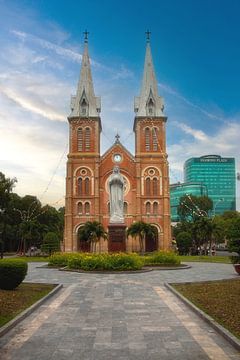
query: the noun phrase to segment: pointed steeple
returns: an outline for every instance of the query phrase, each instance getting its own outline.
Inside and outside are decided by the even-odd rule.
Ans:
[[[82,57],[82,61],[79,81],[78,84],[76,96],[71,96],[71,113],[69,118],[80,116],[85,117],[99,117],[101,109],[101,101],[100,97],[96,97],[94,93],[93,81],[92,80],[91,68],[88,50],[88,33],[86,30],[84,33],[85,38],[84,39],[84,51]]]
[[[135,97],[134,105],[134,109],[136,116],[143,117],[149,116],[154,117],[164,116],[163,111],[164,105],[163,98],[158,95],[158,90],[157,81],[154,68],[151,51],[150,44],[150,31],[146,31],[147,39],[145,59],[144,69],[143,76],[141,92],[139,97]]]

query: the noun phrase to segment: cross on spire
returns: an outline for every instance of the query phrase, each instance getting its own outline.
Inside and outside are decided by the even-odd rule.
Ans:
[[[89,33],[86,29],[83,33],[84,35],[84,42],[87,43],[88,41],[88,37]]]
[[[146,34],[146,38],[147,42],[150,42],[150,37],[151,33],[148,29],[145,33]]]
[[[117,133],[115,137],[116,138],[115,142],[117,143],[118,141],[119,143],[120,135]]]

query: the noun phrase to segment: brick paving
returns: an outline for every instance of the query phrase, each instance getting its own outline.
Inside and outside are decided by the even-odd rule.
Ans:
[[[0,339],[0,360],[59,360],[68,358],[86,360],[125,360],[194,359],[214,359],[218,360],[229,359],[240,359],[240,355],[233,347],[164,287],[164,282],[200,281],[235,277],[234,271],[231,265],[223,264],[209,264],[193,263],[191,269],[171,271],[155,271],[138,274],[82,274],[63,272],[51,269],[38,268],[39,264],[31,264],[26,281],[61,283],[65,286],[59,293],[45,303],[31,315]]]

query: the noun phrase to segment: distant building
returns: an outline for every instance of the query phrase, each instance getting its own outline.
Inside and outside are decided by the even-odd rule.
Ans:
[[[199,182],[203,184],[207,187],[208,196],[213,200],[213,208],[212,215],[222,214],[228,210],[236,210],[236,183],[235,160],[234,158],[228,158],[217,155],[207,155],[197,158],[191,158],[186,161],[184,165],[184,179],[185,183],[194,182]]]
[[[170,185],[170,196],[171,216],[171,222],[177,222],[180,220],[177,211],[178,207],[180,203],[180,198],[185,195],[189,195],[200,196],[208,195],[207,192],[207,188],[203,183],[199,182],[179,183],[181,182],[174,184]]]

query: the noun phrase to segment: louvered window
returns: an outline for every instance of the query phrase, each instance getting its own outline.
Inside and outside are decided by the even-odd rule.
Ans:
[[[146,151],[150,151],[150,130],[151,129],[147,128],[145,130],[145,149]]]
[[[82,151],[83,149],[83,132],[82,128],[78,128],[77,133],[77,143],[78,151]]]
[[[88,151],[90,150],[90,137],[91,131],[90,133],[90,128],[86,128],[85,133],[85,150]]]
[[[153,147],[153,151],[157,151],[158,150],[158,146],[157,133],[157,128],[153,128],[152,131]]]

